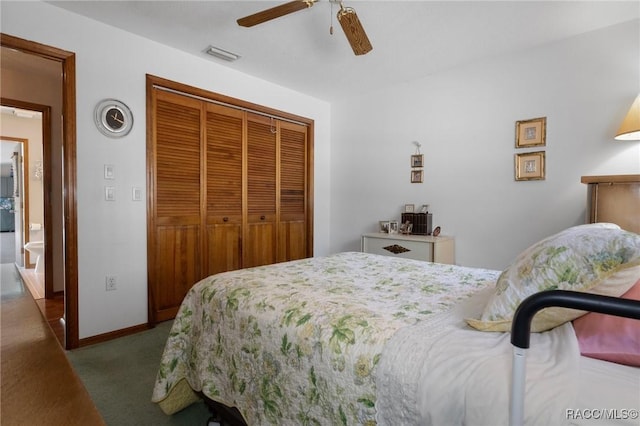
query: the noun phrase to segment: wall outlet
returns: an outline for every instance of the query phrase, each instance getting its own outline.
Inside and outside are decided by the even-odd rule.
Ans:
[[[116,290],[117,286],[117,281],[116,276],[112,276],[110,275],[105,277],[105,285],[106,291],[112,291]]]

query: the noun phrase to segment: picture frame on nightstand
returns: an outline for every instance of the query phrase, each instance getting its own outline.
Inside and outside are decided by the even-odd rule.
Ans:
[[[391,234],[398,234],[399,230],[399,225],[398,221],[394,220],[390,221],[389,222],[389,229],[388,233]]]

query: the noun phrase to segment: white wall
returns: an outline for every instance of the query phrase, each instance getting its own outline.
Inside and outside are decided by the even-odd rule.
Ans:
[[[360,250],[360,233],[377,231],[378,220],[399,219],[404,203],[430,204],[435,226],[441,225],[443,233],[456,236],[456,262],[463,265],[502,269],[522,250],[536,241],[569,226],[584,223],[587,187],[579,182],[582,175],[640,174],[640,142],[614,142],[614,134],[635,97],[640,93],[640,21],[636,20],[560,42],[462,67],[332,105],[331,194],[331,251]],[[515,121],[547,116],[546,181],[514,182],[514,153],[523,151],[514,148]],[[425,159],[425,178],[422,184],[410,184],[410,156],[416,150],[411,141],[420,141]]]
[[[315,120],[315,187],[314,250],[316,255],[327,254],[329,242],[329,164],[330,104],[232,70],[215,62],[184,53],[71,13],[43,2],[1,2],[1,22],[2,32],[76,53],[77,111],[77,174],[79,278],[79,336],[83,338],[133,326],[147,322],[146,203],[131,201],[131,187],[146,188],[145,165],[145,75],[150,74],[310,118]],[[120,140],[109,139],[98,132],[93,121],[94,107],[102,98],[119,98],[133,110],[134,124],[131,134]],[[105,292],[105,275],[116,275],[118,290]],[[105,185],[116,186],[116,202],[104,202]],[[103,164],[115,165],[115,181],[104,181]]]

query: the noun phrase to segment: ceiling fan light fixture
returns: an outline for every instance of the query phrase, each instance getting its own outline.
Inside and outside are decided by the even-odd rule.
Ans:
[[[354,9],[349,7],[343,7],[342,3],[340,9],[337,14],[337,18],[352,48],[355,55],[363,55],[369,52],[373,49],[371,44],[357,15]]]
[[[241,56],[237,54],[218,48],[214,46],[210,45],[205,49],[205,53],[206,53],[217,58],[222,59],[229,62],[232,62],[240,58]]]

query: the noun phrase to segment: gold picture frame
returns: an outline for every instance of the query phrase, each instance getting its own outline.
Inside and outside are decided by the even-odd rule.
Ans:
[[[412,170],[411,173],[411,183],[422,183],[423,181],[423,170]]]
[[[422,154],[414,154],[416,155],[411,155],[411,167],[414,168],[419,168],[423,167],[424,161],[424,155]]]
[[[545,180],[545,151],[538,151],[536,152],[532,152],[517,154],[515,154],[515,181],[538,180]]]
[[[546,117],[541,117],[533,119],[518,121],[516,123],[516,148],[523,148],[539,146],[546,146]]]

